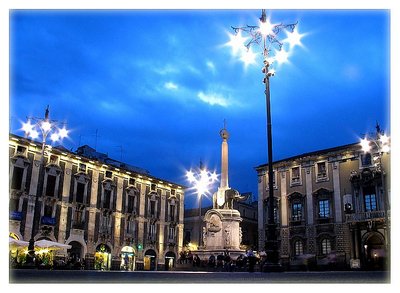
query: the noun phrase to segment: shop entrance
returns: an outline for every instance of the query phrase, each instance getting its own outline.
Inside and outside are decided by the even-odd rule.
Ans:
[[[175,265],[176,257],[175,253],[171,251],[168,251],[165,256],[165,270],[171,270],[173,269]]]
[[[95,269],[100,270],[110,270],[111,266],[111,250],[108,245],[102,243],[97,246],[95,256]]]
[[[152,249],[150,249],[146,251],[144,255],[144,270],[148,270],[153,271],[156,269],[156,252]]]
[[[129,246],[126,246],[122,248],[121,253],[121,262],[120,269],[122,270],[131,271],[135,270],[135,253],[134,248]]]

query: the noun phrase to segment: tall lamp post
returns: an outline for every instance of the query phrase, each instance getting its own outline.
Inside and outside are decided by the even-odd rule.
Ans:
[[[390,204],[389,196],[386,191],[385,178],[385,171],[383,166],[382,159],[383,155],[390,152],[390,137],[385,134],[380,128],[379,123],[376,126],[376,137],[369,137],[367,136],[360,140],[360,144],[364,153],[370,153],[373,157],[374,164],[376,168],[376,171],[380,173],[381,181],[382,194],[384,202],[385,208],[385,223],[386,227],[385,232],[386,232],[385,239],[385,246],[387,255],[389,255],[387,258],[390,262]]]
[[[34,140],[37,139],[41,134],[42,141],[40,163],[40,167],[43,167],[45,162],[44,159],[45,155],[46,143],[48,136],[54,143],[68,136],[68,131],[65,127],[65,125],[61,128],[58,127],[58,122],[54,120],[50,120],[49,115],[49,106],[46,107],[44,118],[34,118],[36,117],[28,118],[27,122],[23,124],[22,129],[25,133],[25,137],[29,137]],[[39,189],[38,189],[35,196],[35,202],[33,215],[32,220],[32,226],[31,237],[29,241],[28,250],[28,258],[27,263],[31,265],[34,263],[34,242],[35,244],[34,235],[36,229],[36,225],[35,216],[37,210],[38,204],[39,194]]]
[[[187,180],[192,184],[197,194],[198,201],[199,223],[199,232],[198,247],[202,246],[202,224],[201,226],[202,216],[201,212],[202,206],[202,196],[207,194],[212,184],[218,180],[218,177],[215,171],[211,173],[211,172],[206,169],[200,161],[200,166],[199,170],[194,171],[190,170],[186,173]]]
[[[267,121],[266,120],[267,128],[268,164],[268,189],[269,193],[268,204],[268,211],[267,238],[266,244],[267,260],[266,264],[271,266],[270,270],[275,266],[279,265],[279,256],[276,225],[274,215],[274,195],[273,172],[272,130],[271,115],[270,90],[270,77],[275,75],[275,71],[269,67],[274,62],[285,63],[290,53],[283,48],[284,43],[288,42],[290,48],[300,44],[301,35],[295,30],[297,23],[291,24],[272,24],[266,14],[265,10],[262,10],[262,14],[258,26],[250,25],[239,27],[232,27],[235,34],[231,36],[231,40],[228,44],[232,46],[234,52],[243,52],[241,59],[247,65],[255,62],[256,55],[251,50],[252,45],[258,45],[262,48],[263,62],[263,66],[262,71],[264,75],[266,107]],[[281,41],[278,38],[282,31],[286,32],[287,38]],[[248,37],[244,37],[240,36],[243,31]],[[246,53],[239,48],[247,48]],[[272,58],[271,53],[275,53]],[[246,40],[249,36],[250,40]]]

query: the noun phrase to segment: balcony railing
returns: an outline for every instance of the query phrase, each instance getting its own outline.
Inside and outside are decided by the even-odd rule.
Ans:
[[[359,222],[366,221],[374,219],[384,219],[385,217],[385,211],[371,211],[369,212],[362,212],[350,214],[346,214],[346,222]]]

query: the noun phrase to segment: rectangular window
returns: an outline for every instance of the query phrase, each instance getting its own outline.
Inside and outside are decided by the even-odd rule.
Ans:
[[[105,189],[104,192],[104,197],[103,208],[110,209],[111,209],[110,204],[111,206],[111,190]]]
[[[170,221],[174,221],[175,219],[175,205],[170,205],[170,212],[169,210]]]
[[[302,204],[300,203],[293,203],[292,206],[292,220],[294,221],[298,221],[302,220]]]
[[[327,254],[331,253],[331,243],[329,239],[323,239],[321,243],[321,251],[323,255],[327,255]]]
[[[76,198],[76,202],[81,203],[85,202],[84,201],[84,196],[85,184],[78,182],[77,185]]]
[[[128,197],[128,202],[127,211],[128,213],[132,213],[134,210],[134,201],[135,197],[131,194],[129,192]]]
[[[83,229],[83,211],[79,209],[76,209],[75,212],[74,224],[75,228],[79,229]]]
[[[21,190],[22,188],[22,182],[24,171],[24,169],[16,166],[14,166],[12,182],[11,185],[11,189]]]
[[[323,179],[327,177],[326,162],[321,162],[317,163],[317,179]]]
[[[26,147],[21,146],[17,146],[17,154],[20,155],[25,155],[26,149]]]
[[[300,183],[300,167],[293,167],[291,170],[291,182],[297,184],[295,183]]]
[[[303,254],[303,243],[300,241],[296,241],[295,244],[295,255],[298,256]]]
[[[329,200],[325,199],[327,200],[320,200],[319,203],[319,217],[322,218],[329,218],[330,216],[330,209]]]
[[[155,215],[155,202],[154,200],[150,200],[150,215],[153,216]]]
[[[368,166],[370,166],[372,161],[371,160],[371,154],[367,153],[365,154],[361,154],[361,163],[363,167]]]
[[[79,171],[82,172],[86,172],[86,164],[80,163],[79,164]]]
[[[128,220],[127,223],[127,228],[126,230],[127,234],[132,235],[136,234],[135,233],[135,222],[131,220]]]
[[[173,227],[169,227],[169,238],[170,240],[174,240],[175,238],[175,228]]]
[[[55,194],[56,180],[56,176],[50,175],[48,175],[47,178],[46,194],[44,195],[49,196],[54,196]]]
[[[44,210],[44,216],[47,217],[52,217],[53,206],[51,205],[45,205]]]
[[[106,171],[105,173],[105,177],[108,178],[112,178],[112,172],[110,171]]]
[[[365,202],[365,210],[366,212],[375,211],[377,210],[376,197],[376,195],[374,194],[368,194],[364,196]]]

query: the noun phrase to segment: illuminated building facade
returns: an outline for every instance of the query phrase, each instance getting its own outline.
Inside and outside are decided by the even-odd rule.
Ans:
[[[344,268],[381,269],[390,263],[390,154],[373,149],[370,153],[363,152],[359,143],[342,146],[304,154],[274,162],[273,166],[274,206],[274,215],[278,228],[278,239],[281,265],[286,269],[313,268],[317,269],[329,267],[337,269]],[[265,246],[268,214],[268,186],[267,165],[261,165],[255,168],[258,174],[258,219],[259,249],[263,250]]]
[[[87,269],[112,270],[143,270],[171,269],[175,264],[176,259],[182,249],[183,239],[184,190],[181,185],[151,176],[148,171],[111,159],[107,155],[97,152],[88,146],[81,147],[74,153],[62,147],[54,147],[46,146],[43,166],[41,162],[41,144],[25,138],[10,134],[9,145],[10,169],[10,221],[10,236],[27,241],[31,238],[33,220],[35,223],[34,240],[47,239],[72,246],[68,253],[68,257],[83,260]],[[36,196],[39,202],[36,206]]]

